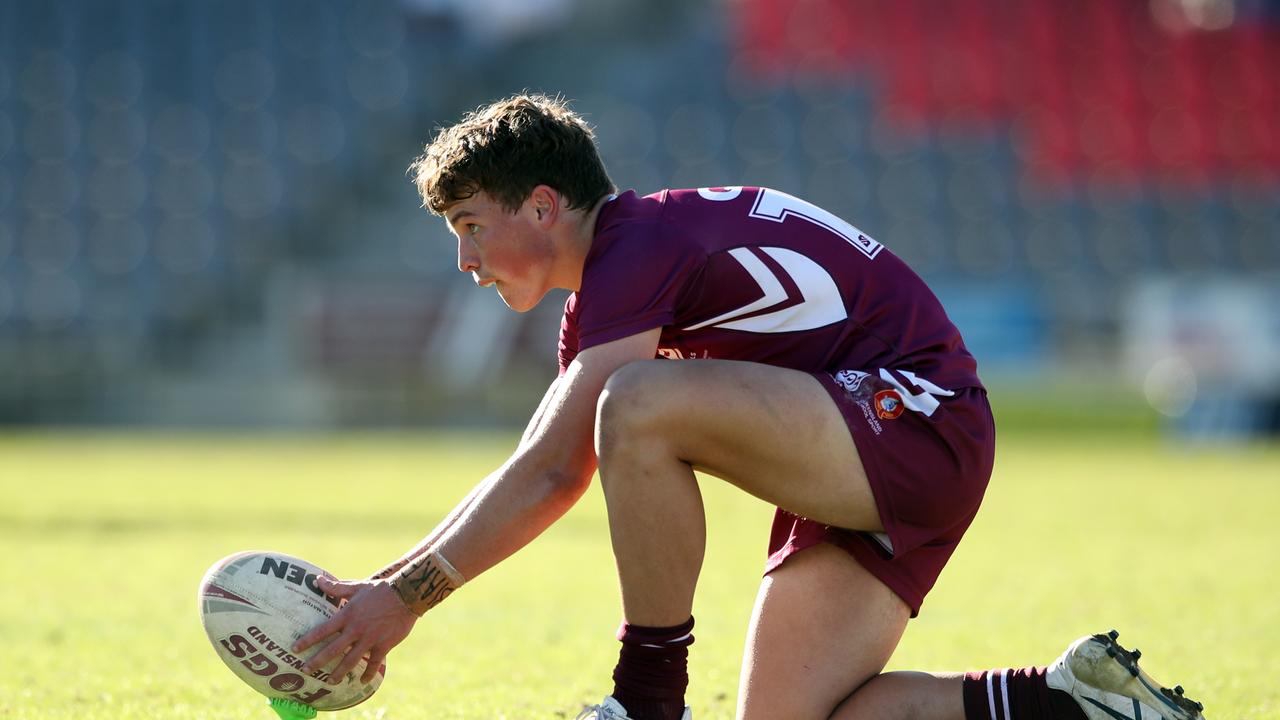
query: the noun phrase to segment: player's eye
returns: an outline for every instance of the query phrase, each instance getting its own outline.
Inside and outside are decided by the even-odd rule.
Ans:
[[[466,228],[469,234],[474,234],[479,230],[479,226],[475,224],[466,224]]]

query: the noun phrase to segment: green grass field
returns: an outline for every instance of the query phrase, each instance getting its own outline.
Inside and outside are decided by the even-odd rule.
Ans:
[[[411,434],[237,435],[23,433],[0,436],[0,718],[181,718],[274,719],[264,701],[237,680],[216,658],[199,626],[195,598],[198,580],[211,562],[236,550],[271,549],[302,556],[342,576],[363,576],[412,545],[513,445],[513,435],[424,432]],[[1280,718],[1280,599],[1280,450],[1276,447],[1182,447],[1144,433],[1072,435],[1005,433],[988,499],[973,528],[891,662],[892,669],[954,670],[1047,663],[1078,635],[1116,627],[1157,680],[1183,683],[1211,718]],[[390,657],[388,677],[378,695],[341,718],[570,718],[609,691],[619,607],[601,496],[595,488],[565,519],[516,558],[470,584],[430,614]],[[698,641],[692,648],[690,701],[699,720],[732,717],[740,650],[767,538],[770,509],[713,479],[703,481],[709,517],[708,555],[695,610]]]

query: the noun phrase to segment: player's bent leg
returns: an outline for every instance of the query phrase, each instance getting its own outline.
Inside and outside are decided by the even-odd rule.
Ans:
[[[810,374],[753,363],[709,360],[692,362],[650,361],[629,364],[610,377],[598,404],[596,448],[623,593],[626,621],[645,626],[670,626],[687,620],[704,549],[705,527],[700,494],[692,470],[696,468],[723,478],[772,504],[827,524],[874,532],[882,529],[875,500],[843,416],[827,392]]]
[[[842,702],[829,720],[967,720],[963,697],[964,673],[935,673],[896,671],[875,676]],[[990,720],[984,714],[979,720]]]
[[[601,395],[597,421],[597,449],[603,466],[637,442],[660,443],[665,450],[684,463],[724,479],[773,504],[803,516],[836,526],[862,530],[882,530],[872,493],[844,418],[826,390],[808,373],[750,362],[707,360],[681,362],[657,360],[632,363],[620,369],[610,379]]]
[[[676,720],[681,714],[688,678],[685,666],[692,625],[692,599],[705,547],[705,522],[694,467],[728,479],[765,500],[830,523],[868,530],[881,529],[875,502],[844,419],[828,392],[811,375],[752,363],[701,361],[693,363],[643,362],[626,366],[610,379],[600,397],[597,419],[596,447],[622,592],[625,624],[618,635],[623,644],[614,674],[614,696],[633,720]]]
[[[901,599],[842,550],[825,543],[798,552],[762,580],[748,636],[740,681],[737,717],[741,720],[826,720],[848,695],[879,673],[896,648],[911,611]]]
[[[961,674],[936,675],[902,672],[880,674],[854,692],[837,710],[830,720],[855,720],[905,718],[916,720],[1141,720],[1148,717],[1169,720],[1204,720],[1202,705],[1185,696],[1181,687],[1164,688],[1138,666],[1139,651],[1128,651],[1117,643],[1118,633],[1113,631],[1077,639],[1057,661],[1047,667],[1007,668]]]

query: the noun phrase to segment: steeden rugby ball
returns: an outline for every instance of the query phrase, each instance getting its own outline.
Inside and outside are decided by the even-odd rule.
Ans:
[[[384,679],[385,665],[381,666],[369,684],[360,680],[367,666],[364,659],[336,685],[327,683],[334,665],[305,674],[301,668],[303,661],[321,648],[315,645],[300,656],[291,653],[291,647],[302,635],[337,612],[337,602],[321,593],[315,581],[319,576],[333,576],[305,560],[275,552],[255,551],[234,554],[216,562],[205,575],[199,589],[200,618],[206,633],[220,659],[249,686],[268,697],[293,700],[323,711],[341,710],[355,705],[371,697]]]

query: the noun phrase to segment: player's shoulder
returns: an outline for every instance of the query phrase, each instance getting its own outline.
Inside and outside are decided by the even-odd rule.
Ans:
[[[665,189],[641,197],[631,189],[609,200],[602,208],[597,223],[592,247],[587,259],[588,268],[609,260],[627,263],[641,262],[647,257],[683,252],[681,248],[688,243],[688,237],[670,222],[668,207],[674,191]]]
[[[634,239],[643,238],[649,243],[669,244],[692,240],[724,225],[732,219],[749,214],[739,206],[744,202],[749,209],[763,188],[736,186],[729,188],[706,188],[664,189],[642,196],[631,190],[617,195],[603,207],[596,228],[597,237],[602,239],[600,249],[609,246],[618,238]]]
[[[663,190],[643,196],[630,189],[610,198],[602,207],[596,228],[596,235],[606,235],[656,223],[661,219],[667,199],[668,190]]]
[[[677,212],[713,213],[725,210],[738,203],[752,203],[764,188],[753,186],[723,186],[721,187],[712,187],[668,189],[662,191],[663,207],[668,213]]]
[[[584,304],[598,304],[603,296],[618,298],[636,293],[648,293],[645,297],[653,297],[653,289],[679,286],[700,270],[708,255],[708,250],[691,224],[672,222],[666,207],[671,201],[671,191],[665,190],[641,197],[633,191],[622,193],[607,203],[601,210],[591,248],[586,257],[579,294],[594,298],[590,303],[580,300]]]
[[[752,204],[763,188],[751,186],[680,188],[666,188],[642,196],[633,190],[628,190],[615,196],[604,206],[597,227],[597,233],[604,233],[630,226],[658,225],[664,222],[686,222],[701,215],[713,215],[720,212],[730,211],[731,207],[739,203]]]

